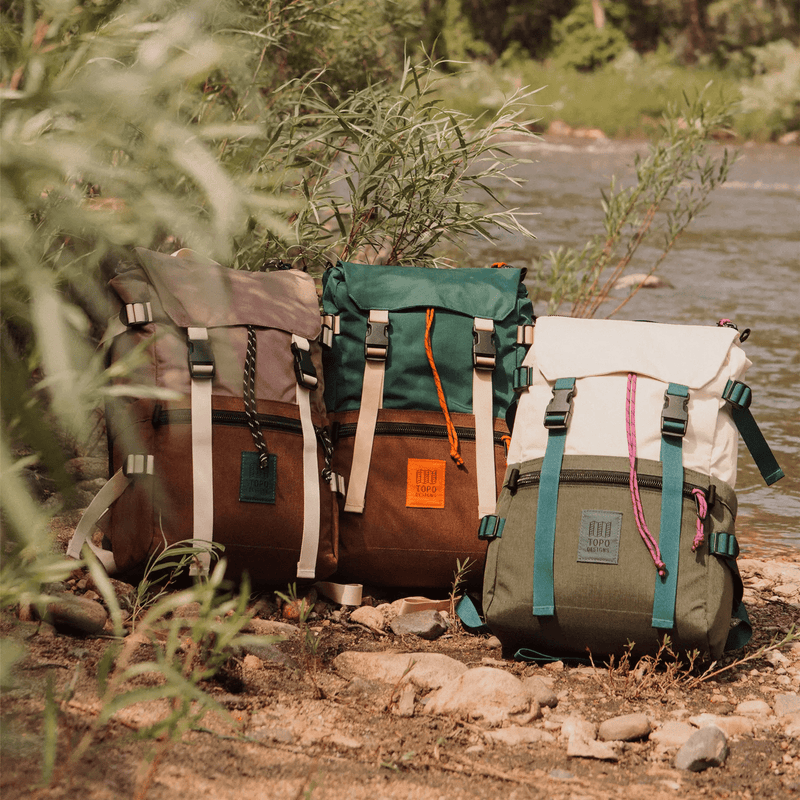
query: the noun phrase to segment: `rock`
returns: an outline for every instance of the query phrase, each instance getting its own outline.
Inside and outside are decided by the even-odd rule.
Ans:
[[[800,711],[781,717],[781,722],[784,727],[784,736],[791,738],[800,739]]]
[[[304,597],[299,597],[283,604],[281,614],[284,619],[298,623],[302,619],[307,619],[317,601],[317,594],[316,589],[312,588]]]
[[[333,661],[334,669],[345,677],[360,677],[395,685],[403,679],[422,689],[427,690],[436,689],[467,671],[466,665],[445,655],[438,653],[364,653],[348,651],[337,656]]]
[[[772,714],[772,709],[769,704],[762,700],[750,700],[739,703],[736,707],[736,713],[740,715],[755,718],[762,718]]]
[[[395,617],[391,622],[391,629],[397,636],[414,635],[427,640],[433,640],[442,635],[447,629],[447,624],[440,612],[433,610],[425,610]]]
[[[722,716],[705,713],[700,715],[688,718],[690,723],[701,729],[708,726],[716,726],[724,733],[727,738],[731,738],[743,736],[752,736],[755,729],[755,723],[753,719],[749,717],[739,716]]]
[[[774,701],[774,712],[777,717],[782,717],[800,712],[800,695],[794,693],[792,694],[780,694],[775,696]]]
[[[385,626],[385,619],[384,615],[378,608],[370,606],[360,606],[353,611],[350,615],[350,621],[364,625],[370,629],[382,631]]]
[[[577,715],[571,715],[561,724],[560,738],[569,740],[576,735],[580,738],[588,740],[592,740],[596,738],[597,734],[597,726]]]
[[[510,726],[487,732],[485,736],[492,742],[511,746],[543,742],[550,743],[555,743],[556,739],[553,735],[546,731],[538,728],[519,726]]]
[[[557,707],[558,699],[556,695],[543,679],[536,676],[534,676],[523,679],[523,684],[528,690],[532,698],[537,702],[539,706],[553,708]]]
[[[676,721],[669,721],[656,730],[650,733],[649,739],[654,742],[663,750],[677,749],[684,745],[697,729],[688,723]]]
[[[485,640],[485,644],[487,648],[492,649],[498,649],[502,647],[501,641],[495,636],[490,636]]]
[[[490,667],[478,667],[469,670],[432,693],[427,699],[425,709],[428,714],[452,715],[462,718],[480,720],[490,727],[495,727],[517,715],[530,715],[532,703],[529,692],[517,677],[505,671]]]
[[[728,748],[726,736],[716,725],[709,725],[695,732],[677,753],[674,764],[677,769],[699,772],[709,768],[721,766],[726,760],[728,753]]]
[[[252,618],[244,630],[244,632],[262,636],[279,636],[285,639],[292,639],[299,638],[300,634],[300,629],[296,626],[291,624],[278,621]]]
[[[48,603],[43,620],[53,625],[56,630],[60,632],[83,635],[93,635],[102,631],[108,617],[107,611],[101,604],[91,599],[66,594]]]
[[[800,593],[800,585],[793,583],[785,583],[773,587],[773,593],[781,597],[792,597]]]
[[[254,671],[259,670],[263,667],[263,663],[261,659],[254,655],[249,654],[244,657],[242,666],[244,670],[250,671]]]
[[[598,731],[599,738],[604,741],[631,741],[647,737],[651,730],[650,720],[645,713],[632,713],[607,720],[600,724]]]
[[[586,739],[577,733],[570,736],[567,748],[567,756],[572,757],[591,758],[601,760],[614,761],[618,761],[619,757],[611,745],[606,742],[601,742],[591,739]]]
[[[173,611],[173,618],[181,618],[189,620],[196,619],[200,616],[201,610],[201,606],[199,602],[194,602],[176,607]]]

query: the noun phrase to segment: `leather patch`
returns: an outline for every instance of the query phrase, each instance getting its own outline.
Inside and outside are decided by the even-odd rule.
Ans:
[[[577,562],[618,564],[619,546],[623,516],[621,512],[597,510],[583,510],[582,515],[577,558]]]
[[[445,505],[445,472],[446,462],[442,460],[426,459],[408,459],[406,507],[413,508],[434,508],[443,509]]]
[[[239,502],[275,504],[276,496],[277,455],[271,452],[268,457],[268,465],[266,469],[261,469],[257,452],[246,451],[241,453],[241,464]]]

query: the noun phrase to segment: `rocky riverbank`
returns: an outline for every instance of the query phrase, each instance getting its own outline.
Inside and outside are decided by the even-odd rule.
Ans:
[[[78,574],[59,588],[63,596],[47,622],[35,621],[25,609],[1,619],[4,639],[21,641],[26,651],[3,698],[2,797],[90,798],[198,796],[276,798],[490,798],[670,798],[680,796],[786,798],[800,794],[800,640],[777,649],[759,650],[787,633],[800,617],[800,557],[741,561],[755,636],[744,650],[716,665],[710,677],[650,663],[571,667],[559,662],[538,666],[503,659],[496,638],[462,632],[443,612],[431,610],[396,616],[402,603],[372,595],[359,608],[341,607],[312,592],[304,598],[314,609],[304,625],[297,620],[297,605],[270,593],[252,600],[250,630],[282,640],[232,653],[218,675],[202,687],[232,714],[226,721],[211,714],[179,740],[138,740],[135,733],[170,713],[170,701],[146,697],[123,708],[94,735],[91,747],[77,759],[74,747],[100,714],[97,675],[110,642],[101,595],[88,575]],[[41,787],[42,762],[53,727],[48,728],[45,699],[49,680],[57,702],[58,758],[51,783]],[[142,637],[136,658],[153,658],[151,642]],[[123,608],[133,588],[113,582]],[[198,610],[189,606],[175,611],[189,621]],[[72,521],[62,517],[62,541]]]

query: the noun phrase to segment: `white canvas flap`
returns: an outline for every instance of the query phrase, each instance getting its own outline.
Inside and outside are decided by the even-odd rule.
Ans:
[[[568,377],[581,378],[622,373],[634,373],[661,381],[683,384],[692,389],[701,387],[713,380],[725,362],[738,332],[728,327],[674,325],[635,321],[586,319],[551,316],[537,318],[533,345],[525,360],[525,364],[535,364],[547,381]]]

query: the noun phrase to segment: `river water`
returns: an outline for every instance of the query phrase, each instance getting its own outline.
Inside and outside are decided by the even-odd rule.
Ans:
[[[719,318],[731,318],[741,330],[749,327],[752,332],[744,347],[753,364],[744,378],[753,391],[753,413],[787,477],[767,488],[744,445],[740,443],[737,493],[739,504],[737,532],[743,556],[763,557],[800,550],[800,260],[800,151],[797,147],[747,146],[738,149],[739,159],[733,166],[726,184],[711,194],[708,208],[694,221],[658,271],[671,285],[641,290],[615,317],[621,319],[639,319],[690,324],[715,324]],[[526,147],[525,157],[533,162],[519,167],[514,174],[526,182],[500,194],[505,205],[536,216],[525,218],[537,237],[536,242],[502,232],[497,242],[472,241],[468,257],[470,266],[484,266],[498,260],[529,268],[534,257],[562,246],[581,247],[592,235],[602,231],[601,190],[608,189],[612,174],[625,184],[632,183],[635,153],[646,153],[646,144],[627,142],[585,142],[577,141],[543,141]],[[628,271],[647,272],[650,266],[643,260]],[[535,314],[547,313],[546,302],[536,302]],[[614,307],[610,304],[596,315],[603,317]],[[530,297],[536,297],[535,286],[529,284]],[[644,249],[644,259],[656,251]]]

